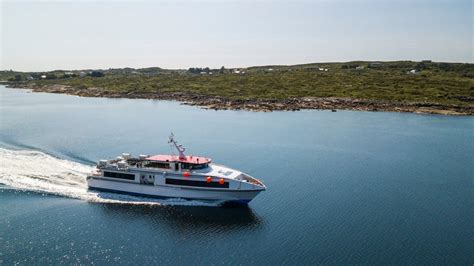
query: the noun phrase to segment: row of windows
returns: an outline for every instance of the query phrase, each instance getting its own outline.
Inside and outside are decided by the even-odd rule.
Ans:
[[[135,179],[135,175],[131,174],[120,173],[112,172],[108,172],[104,171],[104,177],[116,178],[120,179],[133,180]]]
[[[225,188],[229,188],[229,184],[230,183],[226,182],[223,184],[218,183],[220,182],[211,182],[192,180],[188,180],[176,179],[166,178],[166,184],[175,185],[189,186],[198,187],[208,187]]]
[[[208,164],[195,164],[185,163],[181,163],[181,169],[185,169],[194,170],[204,169],[208,167]],[[147,162],[146,164],[145,162],[145,167],[156,168],[166,169],[170,169],[170,163],[164,162]],[[177,165],[175,165],[176,171],[178,170]]]
[[[159,168],[166,169],[170,169],[170,165],[169,163],[159,162],[148,162],[146,165],[146,167]]]
[[[187,169],[194,170],[203,169],[208,167],[208,166],[207,162],[206,164],[195,164],[185,163],[181,163],[181,168],[183,169]]]

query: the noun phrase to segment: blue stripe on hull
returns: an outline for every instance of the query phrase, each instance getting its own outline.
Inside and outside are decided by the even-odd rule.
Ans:
[[[169,197],[154,195],[144,194],[132,192],[117,190],[94,187],[90,187],[89,185],[89,190],[99,191],[104,192],[122,194],[140,197],[142,197],[159,199],[163,199],[178,198],[176,197]],[[247,205],[251,200],[252,199],[247,200],[247,199],[243,200],[232,200],[226,201],[222,204],[225,205],[230,204]],[[216,201],[220,201],[218,200],[203,199],[183,198],[179,197],[179,199],[190,200],[197,200]]]

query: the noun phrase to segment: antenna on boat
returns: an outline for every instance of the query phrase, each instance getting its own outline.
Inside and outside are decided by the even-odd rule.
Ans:
[[[185,149],[182,145],[178,145],[177,141],[174,139],[174,135],[175,134],[171,133],[168,143],[173,144],[178,151],[179,153],[179,159],[186,159],[186,157],[184,153]]]

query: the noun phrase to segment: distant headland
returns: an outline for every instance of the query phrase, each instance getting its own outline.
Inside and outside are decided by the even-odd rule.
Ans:
[[[130,68],[99,70],[58,70],[46,72],[32,72],[0,71],[0,82],[10,87],[31,89],[36,92],[62,93],[87,97],[131,98],[175,100],[189,104],[217,110],[240,110],[263,111],[314,109],[333,110],[341,109],[347,110],[409,112],[454,115],[474,115],[474,64],[466,63],[448,63],[426,60],[421,62],[407,61],[392,61],[388,62],[372,61],[358,61],[339,63],[317,63],[297,65],[278,65],[241,68],[192,68],[180,70],[163,69],[157,67],[136,69]]]

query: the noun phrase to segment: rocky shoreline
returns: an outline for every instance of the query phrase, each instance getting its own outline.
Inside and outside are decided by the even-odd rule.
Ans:
[[[393,102],[377,100],[329,97],[309,97],[280,100],[244,99],[229,99],[218,96],[195,95],[188,93],[173,92],[173,93],[145,93],[133,91],[121,93],[115,92],[102,88],[77,88],[69,86],[59,85],[42,85],[19,83],[13,83],[7,82],[6,85],[11,88],[30,89],[35,92],[42,92],[75,95],[83,97],[129,98],[151,99],[164,100],[175,100],[187,105],[199,106],[207,109],[222,110],[236,110],[259,111],[269,112],[274,111],[296,111],[304,109],[331,110],[383,111],[392,112],[405,112],[431,114],[454,115],[474,115],[474,106],[466,106],[444,105],[433,103],[419,103]]]

